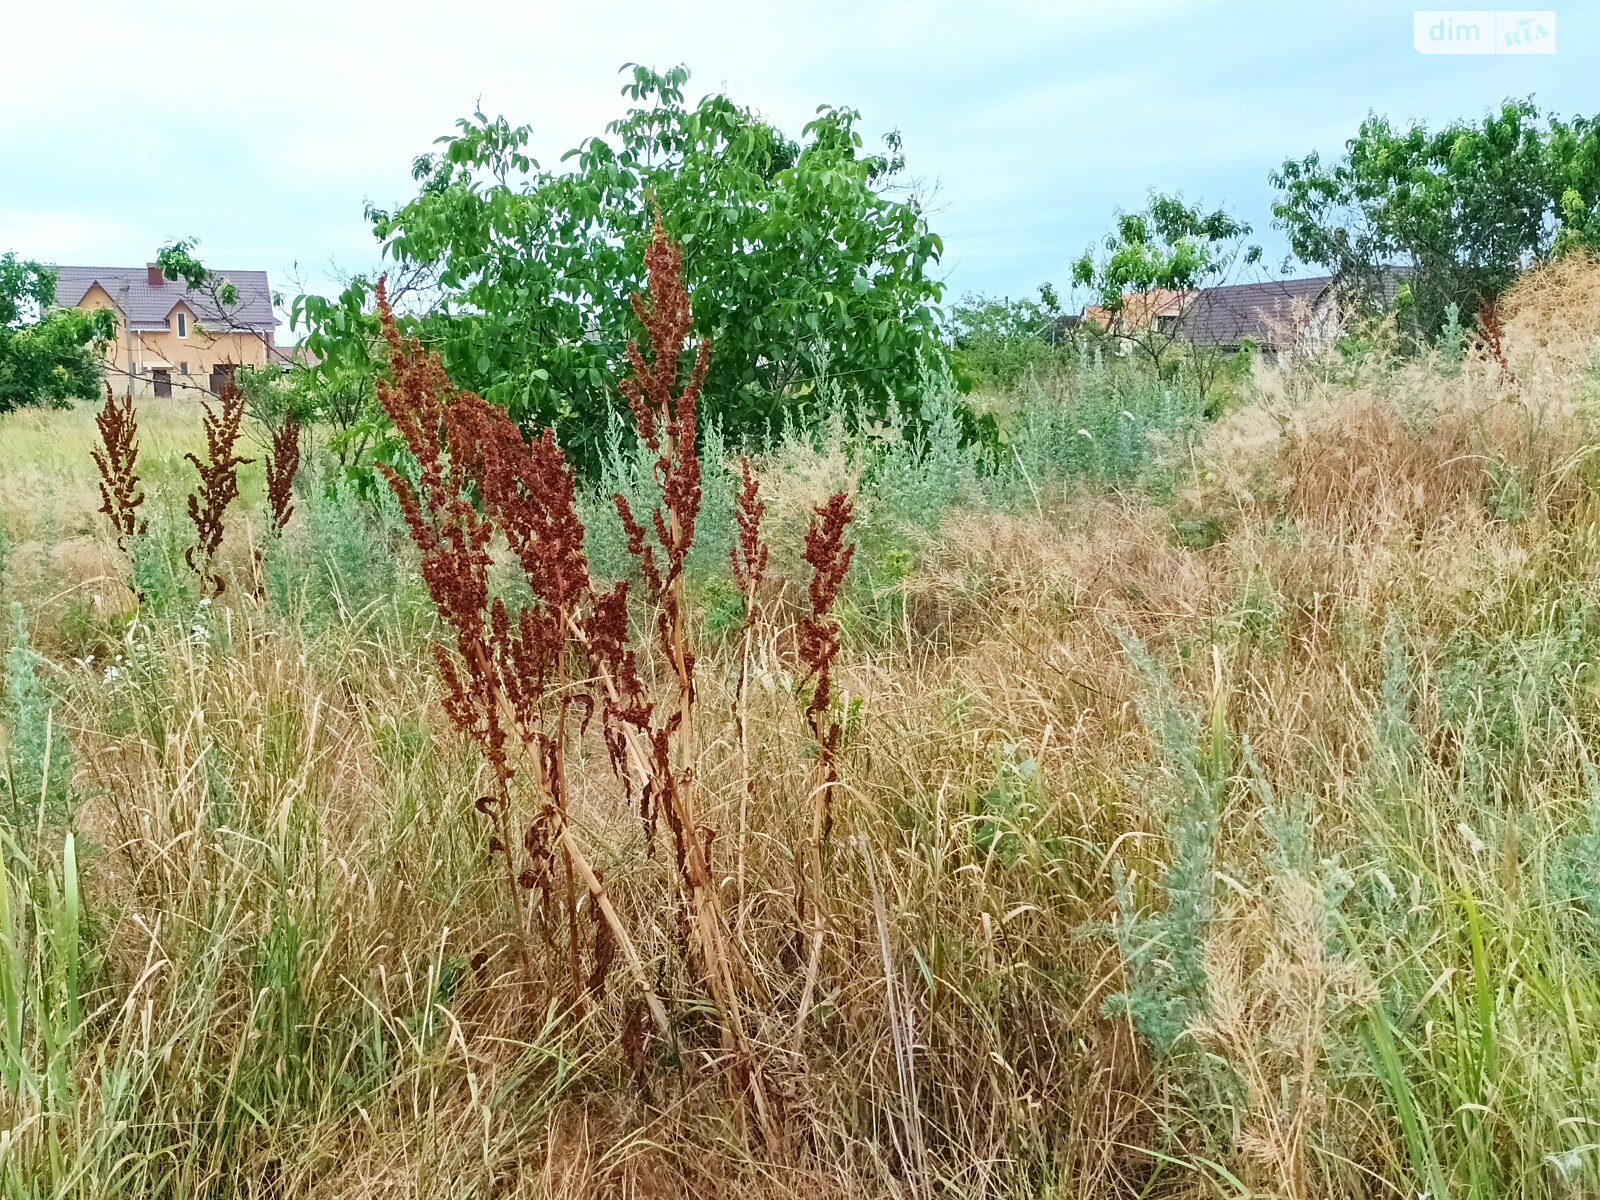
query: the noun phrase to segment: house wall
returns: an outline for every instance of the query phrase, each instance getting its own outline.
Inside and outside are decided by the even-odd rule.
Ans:
[[[88,310],[108,309],[117,314],[119,327],[115,340],[106,349],[107,377],[119,393],[129,384],[131,357],[134,394],[148,394],[154,389],[150,372],[158,366],[170,370],[175,395],[186,385],[209,391],[209,376],[214,366],[225,364],[260,366],[267,364],[271,335],[232,331],[211,332],[200,328],[190,307],[180,301],[169,317],[167,329],[157,331],[127,330],[122,314],[114,299],[98,284],[91,288],[77,307]],[[186,317],[188,337],[178,338],[176,316],[181,311]],[[180,369],[185,363],[188,368],[187,378]]]

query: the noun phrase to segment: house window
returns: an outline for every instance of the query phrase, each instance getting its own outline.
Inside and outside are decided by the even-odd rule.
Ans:
[[[189,365],[187,361],[180,361],[179,366],[179,371],[180,375],[187,376],[189,373]]]
[[[186,313],[180,312],[176,314],[176,322],[177,336],[181,339],[186,339],[188,335],[188,329]]]

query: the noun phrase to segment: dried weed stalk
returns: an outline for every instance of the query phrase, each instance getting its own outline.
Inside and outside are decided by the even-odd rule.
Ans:
[[[530,447],[503,411],[452,386],[438,359],[399,334],[384,288],[379,285],[379,317],[389,346],[393,382],[380,384],[378,397],[416,461],[414,477],[382,466],[422,559],[422,577],[453,644],[435,646],[435,661],[445,688],[445,708],[453,723],[482,748],[491,770],[492,788],[476,805],[495,825],[489,849],[502,863],[515,920],[517,949],[530,987],[534,978],[530,917],[538,918],[545,941],[554,948],[552,875],[558,853],[563,864],[567,967],[575,1003],[586,987],[599,988],[616,953],[624,956],[658,1029],[670,1031],[666,1014],[598,873],[578,846],[567,821],[564,747],[573,705],[593,706],[569,676],[568,643],[589,590],[571,471],[549,433]],[[489,591],[490,547],[499,524],[540,602],[513,612]],[[511,785],[521,759],[530,759],[540,808],[516,837]],[[586,978],[582,969],[576,889],[581,882],[596,914],[593,966]],[[528,892],[540,898],[538,914],[529,914]]]
[[[841,645],[839,625],[831,612],[854,555],[854,545],[845,543],[845,534],[854,512],[848,496],[840,491],[816,509],[808,530],[803,557],[813,572],[808,591],[809,606],[800,623],[798,651],[813,689],[805,716],[818,748],[812,791],[813,822],[809,848],[810,897],[797,888],[796,908],[803,925],[809,908],[812,935],[805,982],[793,1036],[798,1044],[812,1003],[819,970],[826,921],[822,903],[824,891],[824,854],[832,832],[834,795],[839,783],[836,758],[843,727],[832,705],[832,669]]]
[[[766,506],[760,495],[760,484],[753,472],[748,457],[742,457],[740,463],[742,485],[735,498],[734,517],[738,535],[729,551],[733,579],[743,599],[744,609],[738,670],[733,701],[733,713],[744,788],[741,795],[736,870],[738,895],[741,914],[744,910],[749,807],[755,789],[748,735],[748,685],[754,633],[757,625],[760,593],[768,564],[768,548],[762,541],[761,528]]]
[[[277,430],[273,432],[270,455],[266,467],[267,494],[273,527],[279,534],[283,531],[294,511],[292,490],[294,481],[301,465],[300,422],[290,414]]]
[[[854,544],[846,544],[844,536],[853,514],[853,504],[843,492],[835,494],[815,510],[815,516],[808,529],[803,557],[813,571],[808,590],[809,608],[800,621],[799,654],[814,688],[805,714],[818,748],[815,796],[814,840],[819,847],[828,841],[833,827],[832,802],[839,781],[836,760],[842,726],[832,706],[832,668],[841,646],[839,625],[831,612],[854,555]]]
[[[664,719],[657,719],[626,644],[626,587],[598,599],[592,649],[606,684],[605,710],[615,764],[635,773],[647,833],[662,820],[668,826],[703,973],[718,1011],[723,1049],[745,1089],[764,1134],[774,1143],[779,1135],[744,1024],[737,982],[746,972],[733,960],[733,948],[724,926],[712,858],[715,831],[700,824],[695,810],[695,658],[688,644],[684,573],[701,504],[701,467],[697,450],[696,404],[710,358],[710,340],[700,339],[687,382],[679,389],[680,358],[692,325],[690,301],[683,278],[681,249],[668,238],[658,217],[647,256],[648,297],[635,294],[631,301],[648,339],[648,353],[635,342],[627,349],[633,375],[622,384],[642,443],[656,455],[655,474],[662,498],[649,517],[654,542],[621,494],[613,499],[656,617],[656,637],[676,679],[676,702]]]
[[[106,404],[95,420],[101,439],[101,448],[91,453],[99,474],[100,510],[111,523],[119,549],[126,550],[128,539],[146,532],[147,523],[138,517],[137,510],[145,499],[137,473],[138,443],[137,416],[131,392],[119,403],[108,384],[106,388]]]
[[[1505,332],[1500,305],[1493,301],[1483,301],[1480,307],[1477,320],[1478,330],[1482,344],[1501,371],[1503,381],[1514,385],[1515,379],[1505,348]]]
[[[196,467],[200,477],[199,487],[188,497],[188,513],[196,531],[196,544],[185,550],[185,561],[199,578],[202,590],[220,596],[227,585],[215,568],[215,557],[225,536],[225,516],[227,508],[238,495],[238,468],[254,461],[236,455],[236,449],[244,412],[244,397],[231,382],[223,389],[218,406],[202,400],[203,423],[207,444],[207,456],[204,462],[191,452],[184,457]]]

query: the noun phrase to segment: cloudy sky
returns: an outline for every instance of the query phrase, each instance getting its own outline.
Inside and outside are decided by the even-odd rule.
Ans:
[[[1272,257],[1284,250],[1271,229],[1269,171],[1289,155],[1336,151],[1368,111],[1431,122],[1480,114],[1507,96],[1529,96],[1563,115],[1600,110],[1600,3],[1571,0],[1557,11],[1556,55],[1423,56],[1413,48],[1413,5],[1376,0],[758,0],[730,4],[635,0],[326,0],[218,5],[179,0],[0,1],[0,246],[43,261],[93,265],[141,264],[170,238],[198,236],[202,258],[215,267],[266,268],[280,290],[333,290],[340,276],[373,268],[379,256],[361,214],[366,201],[389,206],[410,194],[409,162],[476,105],[534,128],[534,153],[547,164],[621,112],[621,64],[688,65],[692,93],[721,88],[796,134],[819,102],[860,108],[870,131],[901,130],[911,172],[934,191],[949,291],[1023,295],[1045,280],[1065,280],[1069,260],[1104,230],[1117,206],[1138,206],[1152,186],[1227,206],[1253,223]]]

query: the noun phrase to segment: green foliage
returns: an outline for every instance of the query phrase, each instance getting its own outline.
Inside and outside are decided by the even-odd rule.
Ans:
[[[1456,302],[1452,301],[1445,306],[1444,321],[1436,343],[1441,363],[1449,374],[1456,374],[1464,361],[1467,343],[1467,333],[1461,319],[1461,308]]]
[[[1160,370],[1166,351],[1181,334],[1176,321],[1165,322],[1138,311],[1136,296],[1157,291],[1186,293],[1222,282],[1238,263],[1253,264],[1260,260],[1261,248],[1244,244],[1251,228],[1221,208],[1209,213],[1183,202],[1182,196],[1152,192],[1143,211],[1117,213],[1116,229],[1104,238],[1102,255],[1098,259],[1092,247],[1073,263],[1072,274],[1075,285],[1089,289],[1111,318],[1113,331],[1133,342]]]
[[[1600,245],[1600,118],[1544,119],[1530,101],[1512,100],[1477,123],[1459,120],[1432,132],[1419,123],[1399,130],[1385,116],[1369,115],[1338,161],[1325,162],[1317,152],[1285,163],[1271,178],[1281,194],[1272,209],[1297,258],[1338,271],[1371,300],[1383,295],[1382,267],[1398,262],[1410,268],[1414,335],[1430,340],[1446,323],[1448,304],[1472,313],[1497,298],[1529,261],[1556,252]]]
[[[1158,380],[1149,370],[1126,369],[1126,364],[1107,360],[1097,349],[1084,345],[1072,356],[1070,367],[1046,380],[1026,380],[1018,390],[1018,411],[1002,424],[1000,452],[984,486],[991,499],[1009,506],[1037,506],[1042,489],[1052,484],[1084,484],[1107,487],[1156,482],[1154,475],[1166,451],[1187,446],[1204,426],[1206,400],[1182,379]]]
[[[477,113],[414,165],[418,195],[394,212],[369,209],[372,229],[396,264],[390,290],[410,329],[438,352],[455,383],[507,408],[526,428],[553,426],[569,454],[593,469],[602,456],[627,344],[638,330],[628,296],[639,287],[654,207],[681,246],[699,334],[711,337],[715,348],[703,403],[732,441],[778,429],[787,415],[806,410],[820,376],[837,377],[869,413],[918,409],[923,364],[942,356],[934,307],[942,287],[931,274],[943,248],[917,200],[888,194],[904,165],[898,135],[890,134],[881,153],[865,153],[856,110],[822,106],[797,141],[720,93],[687,103],[684,68],[658,73],[636,66],[624,91],[633,106],[605,131],[564,155],[562,170],[544,169],[526,153],[531,130]],[[370,282],[357,278],[339,298],[300,297],[293,308],[325,375],[355,366],[372,374],[375,333]]]
[[[188,613],[196,601],[193,572],[186,565],[184,555],[189,546],[189,529],[184,519],[172,508],[154,510],[148,517],[146,531],[128,540],[133,589],[139,598],[141,611],[150,616]]]
[[[1114,313],[1122,311],[1125,295],[1161,289],[1183,291],[1200,285],[1231,263],[1228,249],[1250,233],[1250,228],[1220,209],[1206,215],[1199,207],[1186,205],[1179,196],[1153,193],[1145,210],[1118,214],[1116,231],[1104,238],[1107,255],[1097,262],[1091,249],[1073,264],[1074,283],[1094,289],[1102,305]]]
[[[199,239],[189,238],[168,243],[159,250],[156,257],[156,265],[161,268],[166,279],[183,281],[190,290],[210,291],[221,307],[230,307],[238,303],[238,294],[234,285],[206,268],[194,254]]]
[[[15,878],[11,866],[12,854],[0,855],[0,1086],[9,1096],[32,1095],[42,1100],[52,1141],[64,1134],[71,1105],[78,1097],[74,1070],[84,1031],[84,984],[96,965],[85,951],[82,904],[75,838],[69,832],[62,843],[60,869],[16,855]],[[0,1179],[7,1181],[7,1195],[35,1194],[18,1189],[14,1163],[8,1155],[0,1161]]]
[[[368,503],[349,480],[337,475],[323,480],[311,479],[298,502],[295,523],[280,537],[268,540],[264,553],[264,580],[268,603],[304,629],[319,633],[335,627],[365,629],[408,612],[421,613],[425,609],[416,583],[402,567],[408,558],[399,550],[405,538],[403,522],[391,493],[379,490]]]
[[[1546,892],[1564,934],[1581,938],[1591,954],[1600,955],[1600,774],[1586,754],[1581,761],[1587,804],[1579,827],[1560,841],[1547,869]]]
[[[1143,907],[1134,883],[1119,864],[1116,868],[1118,918],[1113,929],[1122,954],[1128,987],[1109,998],[1104,1008],[1109,1016],[1126,1016],[1159,1056],[1171,1053],[1186,1030],[1205,1011],[1206,981],[1205,936],[1213,908],[1213,845],[1232,760],[1226,721],[1225,695],[1217,693],[1206,730],[1184,706],[1146,648],[1131,636],[1118,632],[1122,648],[1143,684],[1138,696],[1139,713],[1159,756],[1149,794],[1152,814],[1160,822],[1171,847],[1171,857],[1155,880],[1146,903],[1163,899],[1161,907]]]
[[[1178,519],[1173,522],[1171,533],[1174,544],[1191,551],[1205,551],[1223,542],[1229,532],[1226,518],[1214,513],[1207,513],[1197,516]]]
[[[607,431],[595,483],[578,497],[579,513],[585,527],[585,548],[595,576],[604,582],[637,578],[637,561],[627,550],[626,539],[612,497],[622,495],[635,513],[652,511],[661,502],[655,454],[640,443],[634,425],[618,414]],[[728,575],[728,555],[733,542],[734,471],[720,427],[713,421],[701,429],[702,500],[692,544],[686,562],[686,574],[691,586],[706,587]]]
[[[1492,636],[1470,628],[1455,632],[1445,645],[1437,683],[1439,719],[1458,747],[1463,786],[1482,802],[1509,785],[1515,773],[1551,754],[1557,740],[1569,730],[1585,683],[1594,679],[1595,645],[1588,626],[1593,613],[1579,600],[1562,603],[1550,613],[1549,622],[1528,632],[1508,631]]]
[[[1418,768],[1421,745],[1412,716],[1415,694],[1406,633],[1397,613],[1390,612],[1385,624],[1382,649],[1382,674],[1374,720],[1373,769],[1377,791],[1388,796],[1403,796],[1412,788]]]
[[[291,415],[304,426],[317,425],[325,434],[325,445],[340,469],[366,496],[381,494],[384,488],[372,489],[369,466],[374,448],[380,447],[388,429],[376,401],[375,378],[371,371],[348,367],[317,370],[299,364],[285,370],[275,366],[239,369],[235,377],[250,416],[274,429]]]
[[[95,398],[101,386],[102,368],[98,354],[99,346],[116,334],[116,319],[110,311],[54,310],[55,274],[38,263],[18,259],[11,251],[0,256],[0,414],[28,405],[62,406],[74,400]]]
[[[852,486],[857,507],[852,527],[856,550],[847,587],[850,627],[870,640],[902,631],[906,584],[950,510],[966,504],[1035,512],[1070,489],[1137,487],[1167,491],[1169,473],[1204,423],[1201,403],[1190,389],[1157,381],[1151,373],[1086,349],[1073,352],[1061,369],[1044,379],[1030,378],[1008,399],[1014,410],[1001,415],[993,454],[976,448],[966,436],[969,414],[949,373],[931,373],[921,384],[925,397],[919,421],[909,423],[896,415],[872,424],[850,408],[854,400],[830,384],[821,389],[817,418],[790,423],[766,451],[778,463],[833,459],[840,474],[829,486]],[[620,492],[637,511],[648,510],[657,495],[651,456],[640,449],[634,433],[619,420],[608,437],[597,484],[579,498],[591,568],[601,581],[631,577],[634,567],[610,497]],[[705,497],[688,568],[691,584],[717,608],[728,571],[735,466],[715,426],[704,433],[703,482]]]
[[[952,364],[958,379],[967,388],[1003,389],[1014,386],[1030,374],[1046,373],[1062,359],[1069,341],[1064,328],[1065,318],[1056,291],[1048,284],[1040,286],[1038,298],[1015,301],[968,295],[951,308],[947,332],[952,348]]]
[[[325,402],[324,394],[314,386],[310,371],[300,366],[286,371],[275,366],[259,367],[243,366],[235,372],[234,381],[243,399],[248,416],[271,428],[275,428],[291,417],[302,424],[309,424],[322,416]]]
[[[18,259],[13,252],[0,256],[0,327],[12,329],[24,322],[29,316],[41,313],[53,303],[56,279],[54,273],[37,263]]]
[[[44,661],[29,645],[27,626],[20,603],[11,604],[12,640],[5,658],[5,686],[6,775],[10,804],[8,816],[13,836],[25,838],[40,827],[64,824],[72,812],[71,776],[73,759],[69,742],[41,672]]]
[[[974,797],[971,838],[974,849],[981,855],[994,857],[1008,865],[1014,864],[1018,857],[1022,830],[1032,824],[1039,807],[1038,761],[1025,755],[1019,745],[1007,742],[1001,746],[993,779],[986,789]]]

